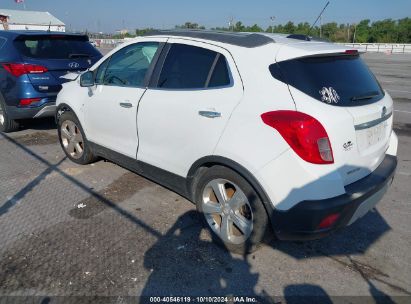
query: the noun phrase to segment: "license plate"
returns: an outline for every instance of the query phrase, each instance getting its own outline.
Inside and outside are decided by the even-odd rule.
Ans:
[[[378,143],[384,139],[385,137],[387,125],[387,122],[383,122],[378,125],[373,127],[366,130],[366,136],[368,147],[372,146]]]

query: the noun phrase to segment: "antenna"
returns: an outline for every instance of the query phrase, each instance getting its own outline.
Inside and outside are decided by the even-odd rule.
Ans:
[[[234,30],[234,17],[230,17],[228,24],[229,26],[229,31],[231,31],[231,27],[233,27],[233,32]]]
[[[308,36],[311,32],[313,28],[320,18],[321,19],[322,19],[322,15],[330,3],[329,1],[328,1],[317,18],[310,28],[307,35]],[[320,33],[320,38],[321,36],[321,32],[322,24],[322,20],[321,22]]]
[[[271,33],[273,33],[274,27],[275,16],[271,16],[270,19],[272,24],[271,27]]]

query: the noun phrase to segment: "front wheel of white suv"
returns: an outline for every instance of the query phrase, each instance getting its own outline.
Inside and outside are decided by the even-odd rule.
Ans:
[[[265,236],[268,226],[268,216],[261,200],[251,185],[241,176],[232,170],[222,166],[213,166],[201,174],[196,184],[195,196],[197,209],[202,215],[207,227],[213,235],[214,239],[230,251],[241,254],[246,254],[256,250]]]
[[[96,158],[92,152],[83,130],[77,118],[72,111],[66,111],[59,117],[58,122],[58,134],[60,143],[67,157],[74,162],[83,165],[88,164],[96,160]]]

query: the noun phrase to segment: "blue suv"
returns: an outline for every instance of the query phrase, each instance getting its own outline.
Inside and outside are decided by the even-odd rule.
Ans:
[[[67,73],[83,71],[89,68],[102,57],[101,53],[91,45],[87,35],[33,31],[0,31],[0,132],[11,132],[19,129],[19,119],[36,118],[54,116],[56,97],[66,79],[60,78]]]

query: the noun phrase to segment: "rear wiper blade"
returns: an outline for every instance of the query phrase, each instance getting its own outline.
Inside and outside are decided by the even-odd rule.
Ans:
[[[370,99],[376,97],[380,95],[378,92],[370,92],[370,93],[358,96],[355,96],[351,98],[351,101],[356,101]]]
[[[71,59],[76,58],[88,58],[92,57],[88,54],[74,53],[70,54],[67,56]]]

